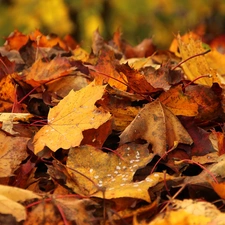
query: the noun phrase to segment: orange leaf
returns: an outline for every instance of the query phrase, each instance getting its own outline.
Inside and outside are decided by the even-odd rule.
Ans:
[[[216,193],[223,199],[225,200],[225,182],[220,183],[212,182],[211,181],[211,185]]]
[[[126,80],[125,76],[122,75],[118,73],[115,69],[115,63],[116,61],[113,52],[108,50],[109,51],[102,51],[98,59],[97,65],[93,67],[94,66],[89,66],[90,70],[90,74],[95,78],[96,84],[100,84],[100,85],[108,83],[111,87],[115,87],[121,90],[126,90],[127,88],[128,87],[124,84],[123,84]]]
[[[173,87],[171,89],[166,92],[164,92],[160,95],[159,100],[172,112],[176,115],[191,116],[196,116],[198,113],[198,104],[191,98],[185,94],[182,90],[182,89],[181,85]]]
[[[23,70],[23,75],[26,82],[34,87],[40,86],[40,84],[47,83],[45,82],[61,77],[59,76],[64,76],[69,74],[74,69],[71,65],[68,59],[64,57],[65,58],[59,57],[55,58],[49,62],[43,62],[42,59],[35,61],[35,63],[28,69],[24,71]]]

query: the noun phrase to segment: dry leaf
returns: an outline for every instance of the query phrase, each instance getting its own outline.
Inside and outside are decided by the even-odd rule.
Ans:
[[[69,59],[64,57],[65,58],[57,56],[49,62],[43,61],[42,59],[36,60],[34,64],[29,68],[26,70],[24,70],[22,75],[27,83],[33,86],[33,87],[37,87],[51,80],[53,80],[59,78],[60,76],[64,76],[69,74],[76,68],[71,67],[71,65]]]
[[[215,79],[216,81],[217,79],[217,74],[216,70],[211,68],[208,64],[206,59],[204,55],[203,55],[190,59],[181,65],[188,79],[192,81],[198,77],[205,75],[209,75],[212,77],[206,77],[196,80],[195,83],[204,85],[211,86]],[[185,60],[189,58],[194,55],[202,53],[206,51],[202,46],[202,42],[191,37],[190,35],[187,41],[183,40],[178,34],[177,40],[178,38],[178,43],[181,56],[182,56],[182,60]]]
[[[5,214],[10,214],[14,216],[18,222],[26,219],[26,211],[25,207],[21,204],[17,203],[18,202],[24,202],[28,200],[36,199],[40,199],[40,196],[39,196],[34,193],[30,191],[21,189],[19,188],[0,185],[0,213]]]
[[[92,128],[97,129],[101,125],[107,121],[108,121],[111,116],[110,113],[106,112],[101,108],[97,108],[95,105],[95,102],[102,97],[106,86],[96,86],[93,82],[81,90],[74,92],[72,89],[70,92],[58,105],[50,109],[48,116],[48,125],[46,125],[39,130],[34,137],[33,144],[34,142],[34,150],[35,154],[41,151],[45,146],[49,147],[53,152],[60,148],[66,149],[77,146],[82,142],[83,136],[82,132],[85,130],[92,129]]]
[[[173,211],[167,210],[165,214],[159,214],[153,221],[148,224],[151,225],[181,225],[179,224],[192,225],[198,224],[205,225],[214,224],[213,222],[216,218],[217,217],[221,215],[220,211],[212,204],[208,202],[202,201],[197,202],[192,200],[190,200],[186,199],[182,201],[178,200],[173,200],[172,205],[173,207]]]
[[[225,200],[225,183],[223,182],[224,183],[219,183],[211,182],[211,185],[216,193],[224,200]]]
[[[171,176],[160,173],[155,173],[148,176],[144,180],[137,182],[133,182],[133,176],[138,169],[144,167],[152,159],[154,155],[149,153],[146,145],[131,144],[122,146],[113,153],[105,153],[90,146],[86,146],[70,149],[67,164],[67,170],[73,180],[67,180],[67,185],[72,188],[77,193],[84,195],[89,195],[107,199],[127,197],[134,198],[143,199],[146,201],[150,202],[150,197],[147,190],[165,179],[172,179]],[[104,194],[100,191],[104,189]]]
[[[188,133],[181,124],[175,115],[170,112],[166,107],[156,100],[154,102],[146,104],[143,109],[142,109],[131,123],[123,132],[120,136],[120,145],[140,139],[145,140],[152,145],[153,152],[161,156],[167,151],[167,147],[172,148],[175,142],[177,142],[191,145],[193,141]]]
[[[191,98],[185,94],[182,90],[182,88],[179,84],[178,86],[173,87],[169,90],[166,92],[162,93],[159,97],[160,102],[161,102],[175,115],[192,116],[196,116],[198,113],[198,104],[193,100],[195,99]]]
[[[0,150],[1,148],[0,155],[0,177],[5,177],[12,176],[14,172],[20,165],[22,161],[26,159],[28,155],[27,150],[27,143],[29,139],[30,138],[20,137],[14,137],[6,136],[5,132],[0,131]]]
[[[2,122],[2,130],[6,131],[8,133],[13,135],[18,133],[13,130],[13,125],[17,123],[19,121],[23,122],[22,121],[26,122],[30,120],[29,119],[33,117],[33,115],[29,113],[0,113],[0,122]]]

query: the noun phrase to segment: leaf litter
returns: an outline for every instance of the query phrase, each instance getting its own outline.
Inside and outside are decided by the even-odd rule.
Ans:
[[[178,35],[172,43],[168,52],[157,50],[151,39],[146,39],[137,46],[133,47],[124,42],[119,31],[115,32],[112,41],[105,41],[97,30],[93,35],[92,52],[88,53],[69,38],[62,40],[57,37],[50,39],[37,30],[27,36],[16,30],[7,38],[4,46],[0,48],[0,77],[2,86],[0,90],[1,128],[0,205],[0,221],[7,217],[4,224],[135,224],[223,224],[224,218],[224,135],[224,73],[218,60],[225,63],[225,56],[212,46],[211,52],[204,48],[199,36],[193,32],[182,36]]]

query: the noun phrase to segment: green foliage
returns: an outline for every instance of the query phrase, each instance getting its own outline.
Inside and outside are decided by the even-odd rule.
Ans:
[[[223,29],[223,24],[221,20],[222,16],[225,12],[225,2],[222,0],[159,0],[155,1],[143,0],[142,1],[136,0],[78,0],[41,0],[37,1],[33,0],[15,0],[5,4],[1,3],[0,7],[1,19],[0,23],[1,31],[1,37],[8,36],[15,28],[26,33],[30,32],[37,28],[46,33],[56,33],[62,36],[66,34],[70,34],[74,35],[78,42],[81,42],[85,48],[90,48],[90,42],[93,31],[98,28],[105,38],[110,38],[115,30],[119,28],[123,31],[125,39],[132,44],[136,44],[143,39],[147,37],[153,37],[154,43],[166,49],[176,33],[191,30],[200,24],[204,24],[210,22],[216,35]]]

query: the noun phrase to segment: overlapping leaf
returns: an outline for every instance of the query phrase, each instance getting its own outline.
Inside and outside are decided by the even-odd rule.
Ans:
[[[153,102],[145,105],[146,106],[142,109],[131,123],[123,132],[120,136],[120,144],[131,142],[139,139],[146,140],[152,147],[153,152],[161,156],[167,151],[167,147],[172,148],[175,142],[183,143],[189,145],[193,143],[193,142],[190,136],[184,128],[179,121],[176,116],[169,111],[165,106],[158,101]]]
[[[49,147],[53,152],[60,148],[68,149],[71,147],[79,146],[83,138],[82,131],[93,128],[95,129],[110,119],[110,113],[106,112],[101,108],[97,108],[95,105],[96,101],[101,98],[104,92],[105,86],[96,86],[93,82],[87,86],[79,91],[75,92],[72,89],[70,92],[59,104],[50,110],[48,117],[48,124],[43,127],[39,131],[34,137],[34,149],[36,154],[42,150],[45,146]]]
[[[90,195],[108,199],[125,197],[142,199],[148,202],[151,201],[148,191],[149,188],[154,186],[165,179],[165,175],[162,173],[155,173],[148,176],[142,181],[133,182],[133,176],[138,169],[143,167],[152,160],[154,154],[150,154],[146,145],[131,144],[122,146],[113,153],[105,153],[91,146],[83,146],[70,149],[70,150],[67,162],[67,170],[72,179],[68,179],[67,185],[72,188],[77,193],[84,195]],[[172,177],[166,174],[166,179],[172,179]]]

